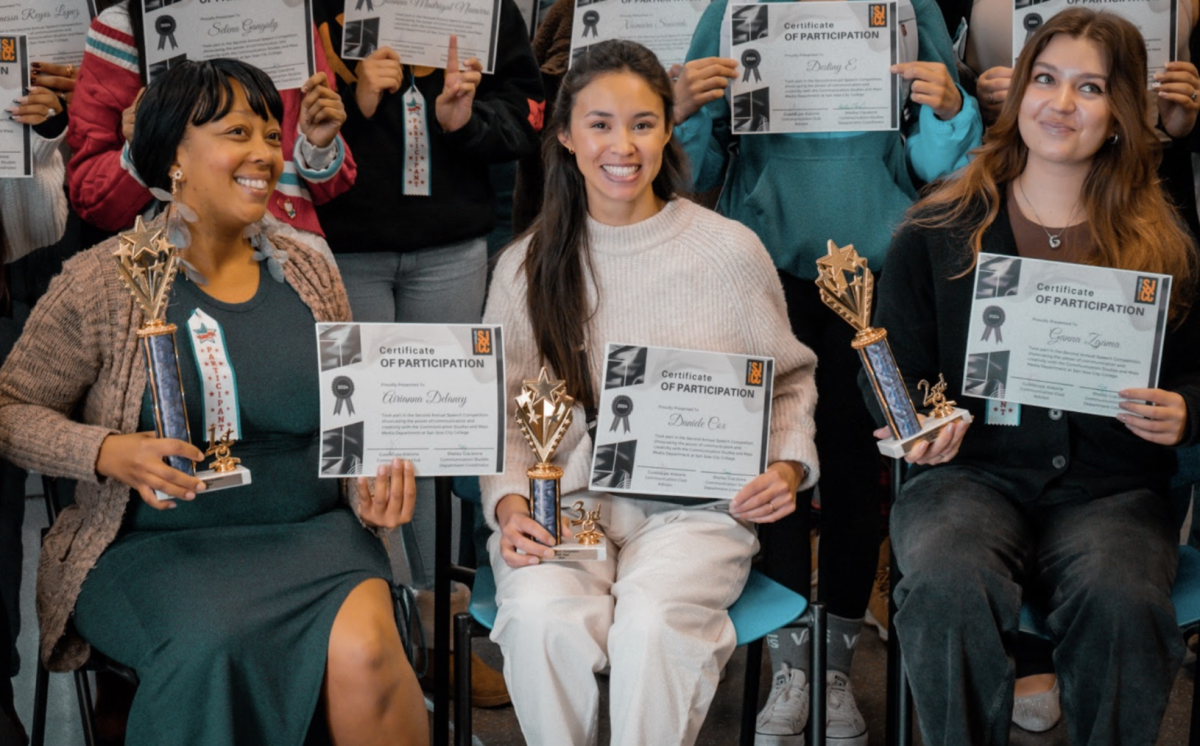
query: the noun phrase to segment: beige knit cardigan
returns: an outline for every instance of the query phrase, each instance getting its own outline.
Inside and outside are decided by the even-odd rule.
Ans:
[[[80,667],[90,656],[90,648],[69,623],[84,579],[120,529],[131,491],[127,485],[98,476],[95,466],[102,441],[110,434],[137,432],[147,378],[136,332],[144,315],[119,279],[112,255],[118,244],[115,237],[69,260],[33,311],[22,336],[0,371],[0,455],[21,467],[44,474],[78,480],[75,505],[64,509],[44,540],[38,569],[36,604],[40,627],[40,655],[50,670],[63,671]],[[272,241],[289,255],[283,266],[285,279],[320,321],[348,320],[351,312],[339,272],[313,250],[280,236]]]

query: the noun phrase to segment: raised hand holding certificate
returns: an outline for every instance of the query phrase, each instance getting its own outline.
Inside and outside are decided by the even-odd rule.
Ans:
[[[457,36],[459,58],[464,60],[474,57],[481,61],[485,73],[493,73],[496,61],[501,7],[501,0],[345,0],[343,44],[341,56],[345,59],[363,59],[382,46],[390,47],[398,53],[403,64],[445,69],[447,62],[447,41],[452,34]]]
[[[452,476],[503,473],[506,412],[501,327],[461,325],[320,323],[316,325],[320,363],[322,454],[319,470],[320,477],[343,477],[375,473],[376,467],[397,458],[412,460],[417,476]]]
[[[897,130],[900,122],[899,77],[890,72],[890,66],[898,61],[897,14],[896,3],[836,2],[730,4],[730,54],[739,64],[739,76],[734,78],[731,88],[732,128],[737,134]]]
[[[146,0],[131,0],[143,3],[143,22],[147,72],[151,80],[185,59],[200,61],[221,58],[234,58],[262,69],[280,90],[300,88],[315,72],[315,65],[311,0]]]
[[[978,259],[964,373],[964,395],[1106,416],[1118,415],[1118,391],[1125,388],[1156,388],[1171,288],[1171,276],[981,253]]]
[[[0,117],[0,178],[32,177],[31,128],[8,117]],[[0,35],[0,94],[11,100],[21,96],[25,88],[29,86],[29,59],[27,53],[27,37],[23,35],[6,35]]]
[[[729,500],[749,481],[767,469],[774,362],[773,358],[609,343],[607,347],[604,386],[599,405],[590,489],[614,493],[648,494]]]
[[[655,53],[664,67],[684,63],[693,33],[710,0],[576,0],[571,43],[571,58],[572,62],[591,45],[614,39],[633,41],[642,44]]]
[[[1075,7],[1087,7],[1117,15],[1133,23],[1141,33],[1147,45],[1149,81],[1153,81],[1154,74],[1163,70],[1167,62],[1176,60],[1176,44],[1179,8],[1176,0],[1014,0],[1013,27],[1013,56],[1014,64],[1025,44],[1046,21],[1063,10]]]
[[[98,13],[93,0],[0,0],[0,30],[6,35],[26,34],[30,61],[79,66],[82,62],[87,33],[91,20]]]

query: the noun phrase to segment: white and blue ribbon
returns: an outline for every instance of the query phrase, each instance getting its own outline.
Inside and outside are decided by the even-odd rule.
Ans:
[[[215,438],[221,439],[228,433],[231,440],[240,440],[240,415],[236,377],[228,355],[226,341],[220,324],[197,307],[187,321],[188,335],[198,367],[202,384],[206,435],[215,427]]]
[[[430,182],[429,145],[425,99],[416,86],[415,78],[403,98],[405,117],[405,163],[402,194],[408,196],[430,196],[431,192]]]

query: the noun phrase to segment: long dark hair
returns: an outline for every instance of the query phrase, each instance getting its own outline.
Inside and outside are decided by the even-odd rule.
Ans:
[[[563,80],[545,132],[542,150],[545,186],[541,213],[529,230],[530,244],[523,264],[527,281],[527,308],[537,346],[543,361],[566,381],[568,392],[588,408],[596,405],[587,358],[586,327],[596,309],[588,308],[587,277],[595,278],[588,244],[586,182],[574,158],[558,140],[559,133],[569,132],[572,112],[578,93],[602,74],[629,73],[639,76],[662,101],[663,115],[660,120],[670,132],[674,102],[671,82],[656,55],[640,44],[622,40],[613,40],[590,46],[573,63]],[[652,182],[653,193],[661,200],[669,200],[687,187],[686,156],[673,137],[664,148],[660,170]]]
[[[1146,94],[1147,58],[1144,40],[1134,25],[1116,15],[1074,7],[1051,17],[1025,46],[1015,66],[1007,98],[996,123],[988,129],[982,145],[961,172],[912,207],[909,220],[920,226],[949,227],[970,223],[969,247],[977,256],[985,231],[997,220],[1005,188],[1025,170],[1029,150],[1019,132],[1018,115],[1024,93],[1031,80],[1033,63],[1057,34],[1093,42],[1108,61],[1107,97],[1117,139],[1105,143],[1095,154],[1083,187],[1083,202],[1093,239],[1094,253],[1082,262],[1099,266],[1148,271],[1174,276],[1170,313],[1173,320],[1183,319],[1190,305],[1196,276],[1196,250],[1178,214],[1166,199],[1155,171],[1162,153],[1157,137],[1148,122],[1148,102]]]

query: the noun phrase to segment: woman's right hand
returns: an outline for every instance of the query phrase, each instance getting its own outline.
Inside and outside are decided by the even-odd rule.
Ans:
[[[531,517],[527,499],[520,495],[510,493],[500,500],[496,508],[496,517],[501,530],[500,544],[502,557],[510,567],[517,568],[539,564],[541,558],[552,558],[555,550],[550,546],[557,542],[547,530]],[[572,533],[564,526],[565,537],[569,537]],[[524,554],[518,553],[519,548]]]
[[[1012,68],[1006,67],[993,67],[983,72],[977,80],[977,98],[980,105],[985,123],[990,124],[996,121],[1006,99],[1013,72]]]
[[[159,500],[154,493],[158,490],[179,499],[190,500],[207,487],[200,479],[185,474],[167,465],[163,459],[168,456],[180,456],[199,462],[204,459],[204,454],[196,447],[180,440],[159,438],[152,431],[128,434],[110,435],[102,442],[96,465],[96,472],[105,477],[114,479],[135,489],[147,505],[159,510],[177,507],[174,502]]]
[[[934,441],[920,441],[905,455],[905,462],[912,464],[932,465],[948,463],[956,456],[970,423],[960,419],[944,427]],[[874,431],[874,436],[881,440],[893,436],[890,428],[884,427]],[[918,420],[922,425],[926,419],[925,415],[917,414]]]
[[[358,79],[355,91],[355,97],[359,110],[366,119],[372,118],[385,92],[395,93],[399,91],[403,81],[403,70],[399,54],[388,46],[378,48],[359,63],[356,73]]]
[[[698,111],[702,106],[723,96],[726,89],[737,73],[737,64],[734,59],[713,57],[691,60],[684,65],[672,65],[669,75],[674,81],[674,92],[675,102],[673,116],[675,125],[685,121]]]

